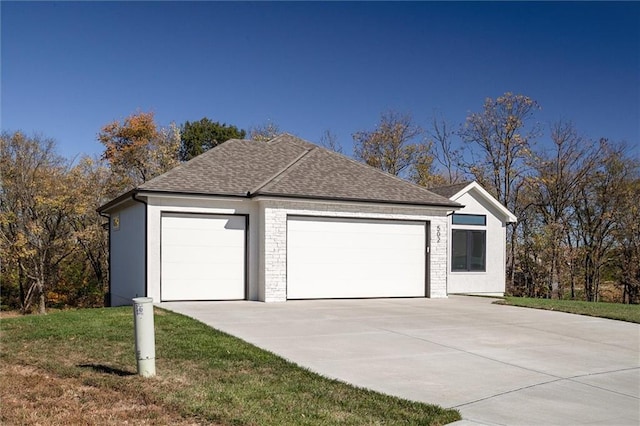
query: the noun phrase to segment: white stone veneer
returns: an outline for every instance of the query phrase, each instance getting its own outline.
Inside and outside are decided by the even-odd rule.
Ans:
[[[260,252],[261,260],[260,270],[262,274],[260,285],[264,291],[262,299],[266,302],[276,302],[285,301],[287,297],[287,217],[291,215],[331,217],[385,219],[423,221],[430,223],[430,263],[428,269],[430,276],[430,285],[428,297],[437,298],[447,297],[447,238],[449,234],[447,212],[446,208],[423,208],[394,205],[316,202],[264,199],[259,201],[259,211],[264,224],[264,232],[260,232],[261,238]]]

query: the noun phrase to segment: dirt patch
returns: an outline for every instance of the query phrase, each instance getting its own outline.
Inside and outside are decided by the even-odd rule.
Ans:
[[[88,385],[81,377],[62,378],[30,366],[25,366],[2,363],[0,367],[0,399],[2,407],[0,414],[0,423],[4,425],[57,425],[80,424],[105,425],[124,425],[128,424],[159,425],[171,424],[180,425],[197,425],[202,423],[196,419],[188,419],[183,417],[174,409],[148,397],[148,393],[141,390],[137,383],[126,383],[118,389],[113,389]],[[128,382],[140,379],[131,377]]]

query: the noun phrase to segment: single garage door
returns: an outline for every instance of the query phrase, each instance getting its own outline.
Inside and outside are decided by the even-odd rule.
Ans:
[[[161,242],[161,300],[166,301],[191,300],[232,300],[245,298],[246,216],[176,214],[163,213],[162,217]]]
[[[404,297],[426,296],[426,222],[322,218],[289,216],[287,226],[287,298],[292,299],[327,298]]]

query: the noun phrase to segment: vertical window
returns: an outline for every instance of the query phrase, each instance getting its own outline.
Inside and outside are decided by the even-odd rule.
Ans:
[[[486,271],[486,231],[482,230],[470,230],[454,229],[452,232],[452,271]]]

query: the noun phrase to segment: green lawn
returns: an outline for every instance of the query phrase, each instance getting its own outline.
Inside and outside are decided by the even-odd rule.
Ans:
[[[500,304],[565,312],[591,316],[640,323],[640,305],[627,305],[618,303],[592,302],[569,300],[559,300],[516,297],[506,297],[494,303]]]
[[[240,425],[333,424],[371,425],[394,424],[441,425],[461,419],[457,411],[389,396],[325,378],[286,361],[281,358],[184,316],[155,309],[157,378],[141,379],[136,375],[132,308],[128,307],[57,312],[48,315],[0,319],[0,337],[2,344],[0,359],[0,388],[3,406],[0,424],[30,423],[35,409],[39,423],[72,423],[81,419],[90,423],[115,424],[127,420],[155,424],[167,423]],[[37,375],[46,379],[47,386],[35,384]]]

